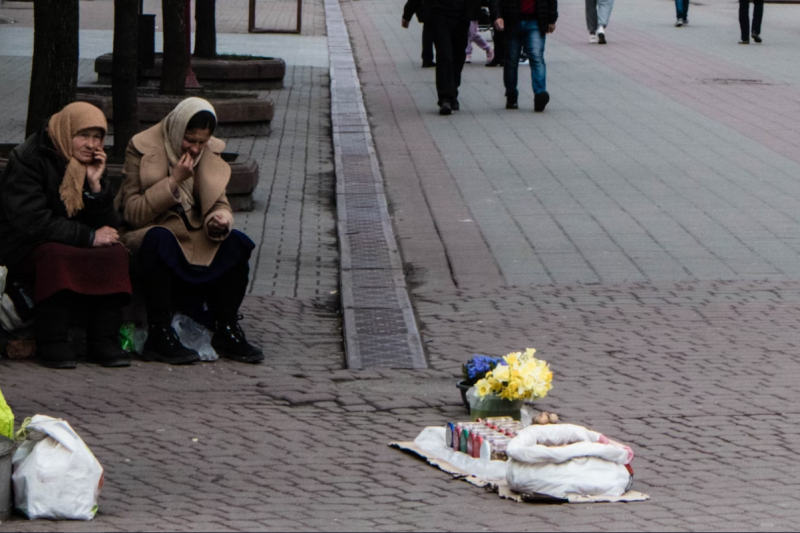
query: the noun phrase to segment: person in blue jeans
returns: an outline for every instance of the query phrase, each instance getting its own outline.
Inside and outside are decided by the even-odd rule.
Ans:
[[[689,0],[675,0],[676,11],[676,15],[677,19],[674,27],[681,27],[688,24],[688,18]]]
[[[518,109],[518,79],[519,57],[523,48],[529,58],[534,99],[534,111],[542,112],[549,101],[550,97],[546,87],[546,67],[544,56],[546,34],[555,32],[558,15],[557,0],[491,0],[490,9],[495,28],[505,33],[506,59],[504,63],[504,79],[506,102],[506,109]]]

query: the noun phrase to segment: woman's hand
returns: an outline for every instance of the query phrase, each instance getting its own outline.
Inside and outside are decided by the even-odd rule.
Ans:
[[[191,155],[187,152],[182,155],[175,166],[172,174],[170,178],[173,192],[177,191],[178,186],[183,182],[194,176],[194,161]]]
[[[228,221],[222,212],[216,212],[208,222],[208,232],[211,237],[216,238],[224,237],[229,231]]]
[[[108,226],[104,226],[96,231],[94,240],[93,247],[105,247],[110,246],[118,242],[119,236],[117,230]]]
[[[107,156],[102,147],[98,147],[94,153],[92,163],[87,166],[87,171],[86,178],[92,193],[99,193],[102,189],[100,181],[106,168],[106,162]]]

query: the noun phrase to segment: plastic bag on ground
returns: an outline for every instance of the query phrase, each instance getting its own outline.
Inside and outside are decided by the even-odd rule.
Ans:
[[[121,349],[127,352],[135,351],[135,344],[134,340],[135,324],[131,323],[123,323],[120,327],[119,333],[120,343]]]
[[[577,494],[585,496],[621,496],[629,489],[632,482],[632,473],[627,466],[633,459],[633,451],[628,447],[611,440],[599,433],[580,426],[568,424],[530,426],[522,430],[509,444],[507,452],[510,458],[506,478],[510,488],[520,493],[541,493],[564,499],[569,494]]]
[[[185,315],[178,314],[173,317],[172,325],[183,345],[198,352],[202,361],[214,361],[218,359],[218,355],[212,347],[211,344],[212,333],[204,327]]]
[[[12,479],[13,483],[15,508],[27,515],[29,519],[41,518],[91,520],[96,515],[98,497],[103,484],[103,468],[86,445],[66,421],[43,415],[36,415],[23,427],[26,438],[12,457],[13,472]]]
[[[6,402],[1,389],[0,392],[0,435],[13,440],[14,426],[14,415],[10,408]]]
[[[13,302],[7,294],[2,294],[2,300],[0,300],[0,325],[7,331],[13,331],[31,324],[28,322],[24,321],[19,315]]]

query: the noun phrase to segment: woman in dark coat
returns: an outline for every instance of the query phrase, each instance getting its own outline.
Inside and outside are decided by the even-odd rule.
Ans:
[[[85,315],[89,359],[106,367],[130,366],[130,359],[120,347],[118,338],[122,307],[128,300],[131,290],[128,272],[128,253],[118,241],[117,223],[112,194],[105,174],[106,160],[103,145],[107,126],[103,113],[91,104],[75,102],[52,116],[40,130],[14,149],[0,180],[0,262],[9,268],[9,279],[32,284],[34,305],[34,327],[39,360],[43,365],[56,368],[75,368],[77,357],[67,337],[72,317]]]

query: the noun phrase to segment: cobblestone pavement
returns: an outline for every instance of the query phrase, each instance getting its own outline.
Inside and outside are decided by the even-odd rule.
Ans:
[[[798,529],[798,487],[794,458],[800,420],[796,329],[800,320],[795,200],[798,163],[791,149],[797,114],[796,30],[800,7],[768,5],[763,46],[736,47],[735,5],[715,0],[692,8],[689,28],[672,29],[672,3],[664,0],[633,0],[615,7],[606,48],[587,45],[580,0],[563,0],[558,31],[548,42],[549,89],[554,97],[544,114],[531,114],[529,87],[523,82],[520,112],[502,110],[501,72],[475,63],[466,68],[461,112],[445,119],[436,115],[433,71],[419,69],[419,27],[399,29],[402,0],[344,0],[342,4],[348,24],[417,313],[431,368],[423,371],[345,371],[335,296],[292,288],[247,297],[245,329],[270,351],[269,361],[258,368],[223,362],[178,369],[144,362],[119,372],[86,365],[73,372],[55,372],[29,363],[0,360],[0,385],[19,417],[39,412],[68,418],[107,469],[99,516],[91,523],[12,520],[0,531],[511,530],[517,531],[722,530],[781,531]],[[460,363],[473,352],[497,353],[534,345],[555,371],[554,389],[540,407],[633,445],[637,488],[653,497],[644,503],[548,506],[511,504],[386,447],[387,441],[412,439],[423,426],[466,417],[453,385]],[[322,74],[299,68],[292,80],[318,80],[292,87],[283,121],[287,134],[273,136],[259,150],[276,159],[273,183],[291,171],[283,167],[296,140],[326,127],[325,116],[295,132],[295,112],[326,98]],[[308,167],[328,164],[321,154]]]

